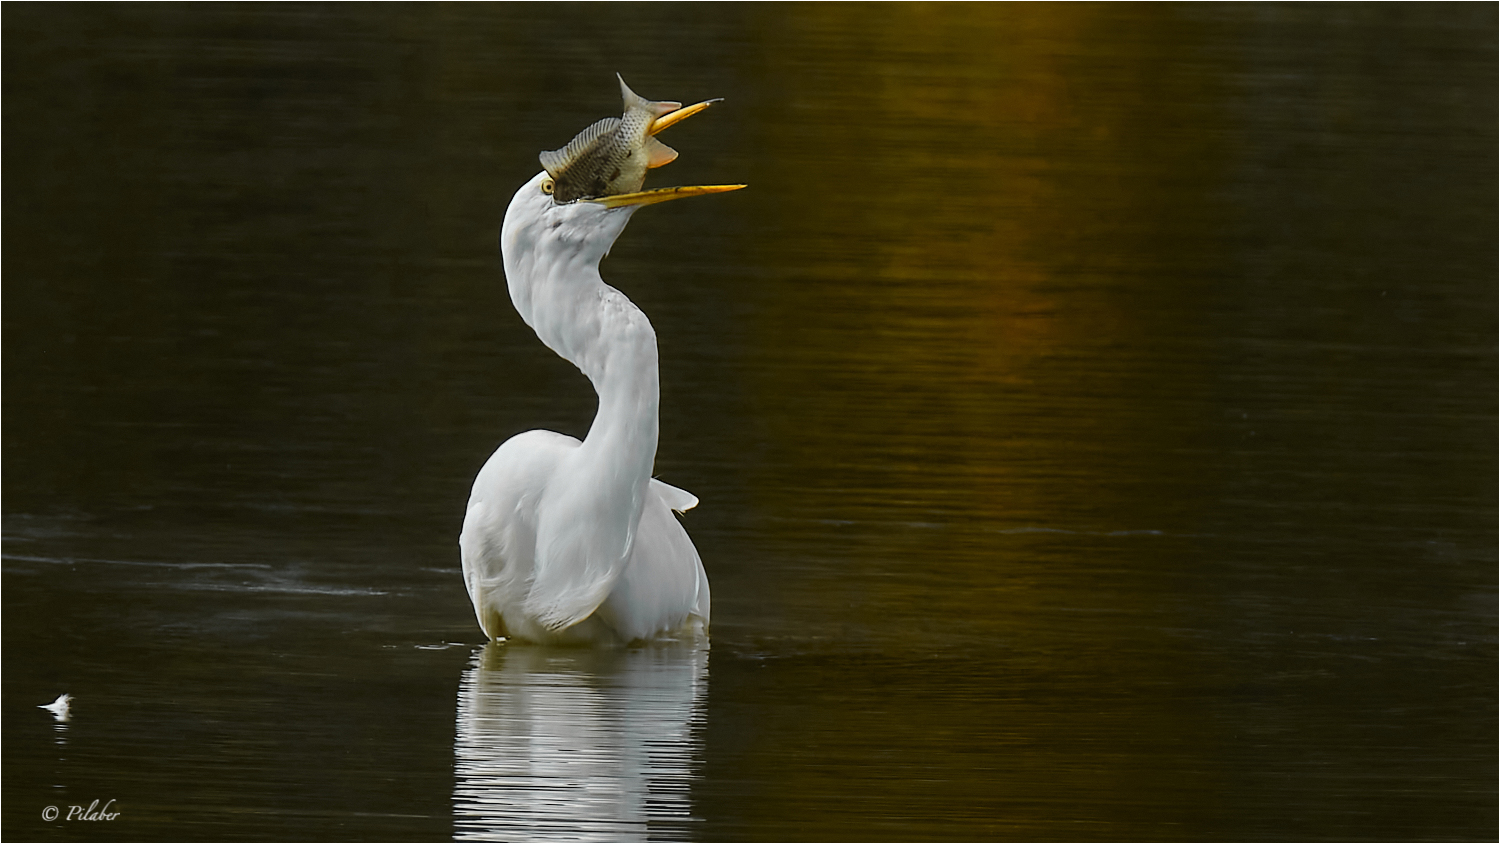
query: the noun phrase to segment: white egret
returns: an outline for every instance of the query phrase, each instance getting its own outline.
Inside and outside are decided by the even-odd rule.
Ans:
[[[459,542],[466,585],[481,627],[491,639],[516,638],[545,643],[621,643],[707,629],[711,612],[708,581],[696,549],[672,511],[683,512],[698,504],[694,495],[651,478],[658,441],[659,380],[656,338],[649,320],[624,294],[604,282],[597,267],[638,207],[663,201],[737,189],[744,185],[699,186],[640,191],[647,169],[671,162],[677,154],[654,138],[655,133],[709,106],[713,100],[684,108],[677,102],[651,102],[634,94],[620,79],[625,116],[598,121],[562,149],[540,154],[544,169],[517,191],[505,213],[500,242],[512,304],[545,345],[577,366],[593,382],[600,404],[584,441],[543,429],[517,434],[499,447],[476,476]]]

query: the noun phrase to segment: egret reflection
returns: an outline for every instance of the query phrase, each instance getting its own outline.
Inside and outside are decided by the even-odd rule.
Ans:
[[[478,652],[461,680],[457,706],[457,735],[455,745],[455,838],[462,840],[632,840],[689,838],[694,824],[690,791],[701,762],[701,736],[708,650],[698,643],[620,650],[547,648],[491,643]]]

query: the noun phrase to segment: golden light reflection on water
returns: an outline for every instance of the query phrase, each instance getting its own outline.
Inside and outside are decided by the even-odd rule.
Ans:
[[[934,496],[931,507],[1007,521],[1033,511],[1037,494],[1005,483],[1020,466],[1046,464],[1056,475],[1098,471],[1061,437],[1035,436],[1026,415],[1048,416],[1093,445],[1108,442],[1120,416],[1150,411],[1128,393],[1130,370],[1099,370],[1099,351],[1147,349],[1164,326],[1140,301],[1161,295],[1161,262],[1191,261],[1219,210],[1211,199],[1214,175],[1226,168],[1211,113],[1201,113],[1213,78],[1162,72],[1162,45],[1185,36],[1170,16],[1122,16],[1108,9],[1047,6],[956,11],[951,17],[905,6],[872,15],[867,7],[807,9],[803,29],[848,35],[847,63],[786,85],[802,97],[763,130],[765,154],[782,163],[783,183],[770,186],[782,236],[767,245],[783,274],[757,320],[765,356],[762,406],[787,406],[777,438],[794,476],[816,491],[832,462],[875,473],[860,492],[889,491]],[[1076,389],[1049,406],[1021,387],[1082,376],[1110,391],[1086,409],[1062,406]],[[806,504],[832,517],[853,498],[832,493]],[[1104,57],[1081,48],[1115,29]],[[815,58],[796,55],[784,64],[791,75]],[[1160,96],[1142,100],[1153,75],[1162,76]]]
[[[1171,14],[1137,15],[1097,6],[964,7],[953,9],[798,6],[789,25],[806,37],[777,64],[776,86],[791,92],[785,109],[759,127],[764,155],[780,163],[777,183],[762,188],[780,223],[766,263],[779,269],[756,317],[758,401],[773,429],[775,456],[756,467],[760,500],[780,518],[788,547],[819,545],[822,520],[941,527],[895,540],[912,546],[889,559],[938,554],[946,571],[991,589],[1011,590],[1028,572],[1006,568],[996,532],[1031,529],[1095,532],[1179,530],[1187,520],[1144,499],[1121,463],[1173,475],[1174,409],[1152,385],[1164,362],[1174,368],[1172,390],[1193,395],[1208,388],[1207,363],[1175,345],[1203,337],[1188,305],[1199,299],[1222,209],[1214,192],[1229,163],[1212,97],[1223,81],[1212,74],[1181,73],[1181,51],[1203,33]],[[897,566],[876,588],[911,589]],[[995,614],[986,602],[967,608],[966,618]],[[878,559],[857,563],[867,572],[887,564]]]
[[[888,803],[905,807],[910,830],[941,817],[962,836],[1032,835],[1060,817],[1094,831],[1111,812],[1067,811],[1068,794],[1107,795],[1115,808],[1110,835],[1165,835],[1147,820],[1168,793],[1203,807],[1235,804],[1231,749],[1241,728],[1219,705],[1238,655],[1204,640],[1220,624],[1254,624],[1277,611],[1223,592],[1226,556],[1264,560],[1264,551],[1225,550],[1224,532],[1260,537],[1266,529],[1223,501],[1253,427],[1224,424],[1227,403],[1263,401],[1276,407],[1304,388],[1302,370],[1284,370],[1263,399],[1246,396],[1235,341],[1284,291],[1251,299],[1242,280],[1242,187],[1269,101],[1245,103],[1241,68],[1223,27],[1183,9],[1094,6],[796,7],[784,25],[793,34],[765,70],[779,108],[756,123],[758,152],[778,164],[746,197],[772,225],[754,319],[754,404],[770,431],[770,453],[750,469],[775,578],[755,579],[756,620],[718,631],[738,646],[799,653],[764,670],[788,691],[818,676],[824,705],[789,708],[797,720],[736,760],[762,775],[786,826],[825,836]],[[930,793],[906,758],[944,759]],[[877,772],[856,766],[878,748],[890,766]],[[1377,98],[1384,83],[1365,78],[1359,97]],[[1216,809],[1180,816],[1212,828]],[[833,808],[798,795],[838,795]],[[1346,480],[1331,472],[1318,483],[1342,488]]]

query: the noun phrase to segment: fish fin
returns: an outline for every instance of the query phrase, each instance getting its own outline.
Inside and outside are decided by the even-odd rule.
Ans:
[[[655,138],[647,136],[646,140],[645,149],[647,157],[646,165],[648,169],[658,168],[674,161],[678,156],[678,152]]]
[[[636,108],[646,109],[654,117],[659,117],[681,109],[683,104],[673,101],[650,101],[633,92],[624,81],[622,76],[617,73],[617,79],[619,80],[625,112],[627,113]]]

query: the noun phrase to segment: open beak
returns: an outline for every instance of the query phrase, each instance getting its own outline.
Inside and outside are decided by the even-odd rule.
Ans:
[[[663,188],[582,200],[601,204],[611,208],[649,205],[683,198],[738,190],[747,186],[743,184],[732,185],[688,186]]]
[[[601,204],[611,208],[651,205],[678,199],[742,189],[746,184],[671,187],[606,196],[584,200]],[[705,110],[715,103],[721,102],[723,98],[716,98],[685,107],[676,107],[676,103],[658,102],[653,105],[666,112],[654,119],[648,129],[647,146],[655,150],[648,161],[648,168],[655,168],[671,162],[677,157],[677,153],[654,139],[658,133],[687,118]]]

